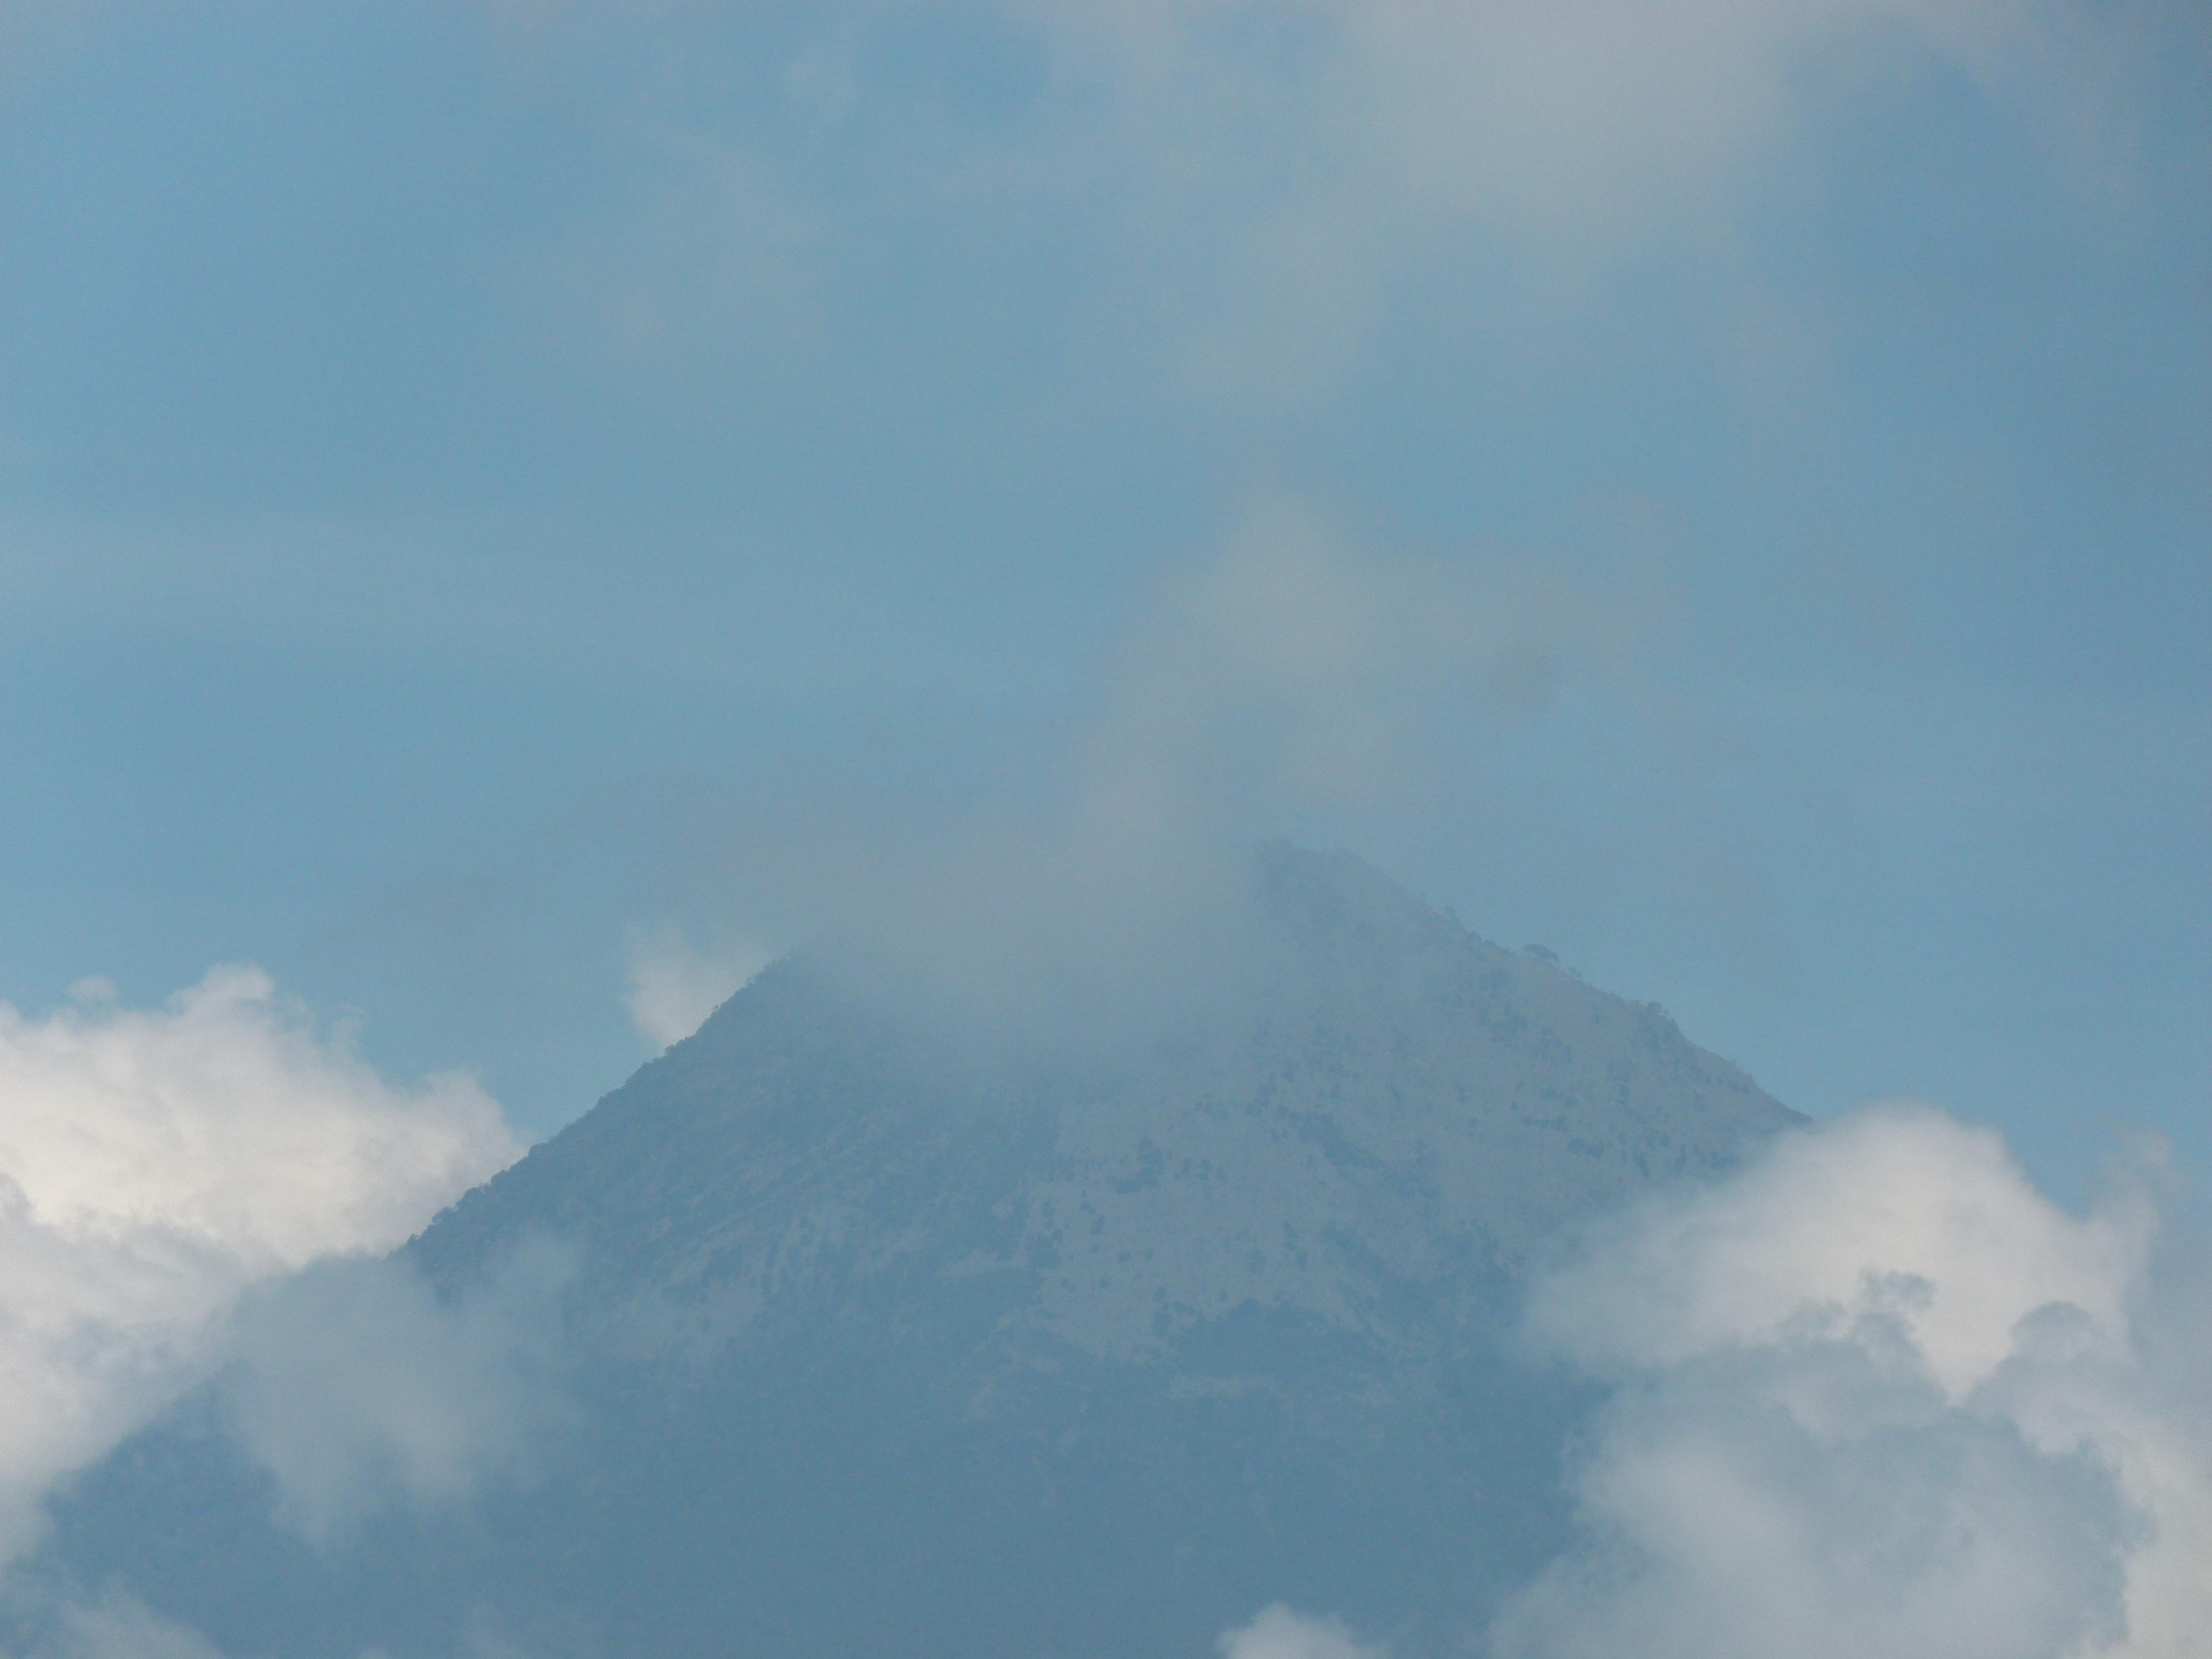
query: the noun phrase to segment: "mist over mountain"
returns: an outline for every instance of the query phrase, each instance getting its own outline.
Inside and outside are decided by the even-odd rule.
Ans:
[[[1732,1066],[1694,1047],[1662,1012],[1592,989],[1539,954],[1500,949],[1419,903],[1356,859],[1268,846],[1245,867],[1242,930],[1170,1012],[1114,1043],[1049,1044],[947,1029],[825,949],[781,960],[581,1119],[453,1207],[402,1254],[450,1309],[494,1308],[521,1275],[543,1327],[503,1312],[485,1331],[535,1330],[501,1422],[534,1424],[526,1446],[432,1502],[394,1476],[392,1503],[303,1527],[295,1475],[223,1388],[205,1391],[80,1480],[59,1502],[40,1572],[82,1593],[121,1594],[234,1654],[1195,1655],[1269,1602],[1328,1609],[1407,1652],[1453,1651],[1566,1541],[1561,1448],[1589,1403],[1585,1388],[1519,1355],[1510,1337],[1526,1270],[1562,1229],[1656,1182],[1711,1174],[1795,1118]]]

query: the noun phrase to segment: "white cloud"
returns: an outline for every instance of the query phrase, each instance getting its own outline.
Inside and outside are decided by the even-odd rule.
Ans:
[[[1634,1651],[1659,1659],[1856,1659],[1866,1654],[2178,1659],[2199,1651],[2212,1612],[2212,1367],[2204,1351],[2201,1287],[2191,1307],[2154,1272],[2155,1214],[2139,1194],[2075,1218],[2034,1192],[1994,1135],[1921,1109],[1893,1105],[1788,1139],[1753,1167],[1714,1187],[1656,1200],[1592,1238],[1584,1255],[1547,1277],[1532,1302],[1532,1328],[1556,1352],[1621,1385],[1586,1449],[1575,1485],[1588,1540],[1516,1601],[1496,1631],[1500,1659]]]
[[[1338,1620],[1300,1615],[1279,1602],[1261,1611],[1249,1626],[1224,1634],[1217,1644],[1223,1659],[1385,1659],[1385,1650],[1364,1644]]]
[[[715,1008],[748,982],[773,959],[773,952],[748,939],[731,940],[714,949],[702,949],[678,933],[667,932],[634,940],[629,963],[630,988],[624,1001],[635,1025],[643,1036],[664,1048],[695,1033]]]
[[[36,1533],[40,1498],[55,1479],[95,1459],[217,1362],[222,1318],[244,1288],[330,1256],[380,1251],[402,1242],[464,1190],[511,1162],[520,1151],[495,1103],[465,1078],[434,1077],[414,1091],[390,1087],[350,1050],[343,1033],[319,1032],[253,968],[220,968],[158,1010],[121,1008],[96,981],[80,986],[80,1004],[40,1020],[0,1003],[0,1563],[21,1550]]]

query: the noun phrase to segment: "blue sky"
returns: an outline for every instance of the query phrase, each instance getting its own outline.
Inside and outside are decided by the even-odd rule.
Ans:
[[[533,1134],[573,1117],[652,1048],[623,1007],[628,971],[655,939],[718,952],[794,942],[895,880],[896,846],[956,822],[1045,820],[1128,749],[1209,826],[1352,846],[1492,938],[1547,943],[1596,983],[1667,1005],[1690,1032],[1809,1111],[1902,1091],[2005,1127],[2039,1178],[2069,1194],[2122,1124],[2161,1127],[2202,1170],[2212,1141],[2212,47],[2191,5],[1926,0],[1710,0],[1674,6],[1169,0],[610,5],[501,4],[7,8],[0,32],[0,998],[40,1011],[94,974],[151,1002],[224,961],[256,961],[397,1074],[469,1068]],[[1252,672],[1190,673],[1190,619],[1280,592],[1354,599],[1373,635],[1316,669],[1295,612]]]

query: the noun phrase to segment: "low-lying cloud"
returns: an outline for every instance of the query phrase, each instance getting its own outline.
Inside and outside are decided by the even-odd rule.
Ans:
[[[227,1318],[242,1291],[327,1259],[384,1251],[404,1241],[461,1193],[514,1160],[521,1151],[495,1103],[465,1077],[437,1076],[412,1089],[391,1086],[352,1051],[344,1032],[319,1030],[257,969],[219,968],[158,1009],[125,1008],[98,981],[79,987],[76,1005],[40,1019],[0,1004],[0,1565],[34,1541],[44,1495],[57,1479],[94,1461],[222,1362]]]
[[[2179,1287],[2160,1258],[2156,1211],[2142,1190],[2124,1192],[2079,1218],[2036,1193],[1995,1135],[1921,1108],[1891,1105],[1787,1138],[1754,1166],[1717,1186],[1656,1198],[1595,1235],[1536,1287],[1530,1328],[1547,1350],[1619,1389],[1580,1454],[1573,1484],[1586,1540],[1516,1600],[1494,1632],[1497,1659],[1636,1653],[1655,1659],[1855,1659],[1972,1653],[1984,1659],[2175,1659],[2200,1651],[2212,1608],[2212,1376],[2202,1278]]]
[[[234,1322],[222,1395],[244,1450],[276,1480],[279,1519],[320,1544],[336,1541],[366,1515],[389,1508],[453,1509],[476,1497],[489,1480],[528,1478],[551,1430],[567,1418],[558,1301],[572,1266],[568,1252],[545,1241],[521,1249],[485,1279],[445,1298],[404,1258],[331,1260],[247,1295]]]

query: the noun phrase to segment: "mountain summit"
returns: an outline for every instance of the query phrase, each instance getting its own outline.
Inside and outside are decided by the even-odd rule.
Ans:
[[[1111,1048],[990,1045],[929,1028],[817,952],[780,962],[596,1108],[443,1216],[407,1254],[457,1296],[535,1240],[551,1239],[574,1263],[562,1300],[570,1425],[525,1482],[488,1492],[467,1516],[394,1516],[311,1550],[283,1534],[264,1490],[208,1434],[142,1437],[78,1494],[57,1536],[77,1573],[122,1571],[137,1595],[240,1653],[461,1653],[490,1632],[530,1655],[899,1655],[901,1659],[1207,1655],[1218,1633],[1274,1600],[1337,1612],[1409,1650],[1445,1650],[1562,1540],[1558,1452],[1584,1401],[1510,1354],[1516,1279],[1545,1239],[1656,1179],[1711,1171],[1795,1117],[1650,1006],[1601,994],[1537,956],[1501,950],[1413,900],[1358,860],[1274,846],[1253,858],[1242,971],[1193,990],[1179,1015]],[[190,1528],[114,1518],[196,1515]]]

